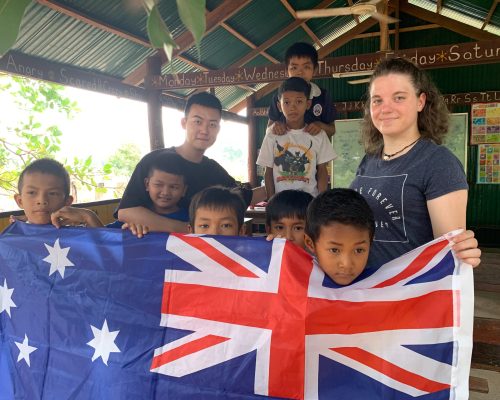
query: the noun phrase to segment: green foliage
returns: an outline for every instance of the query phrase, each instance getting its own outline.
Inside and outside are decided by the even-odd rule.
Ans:
[[[18,120],[11,123],[6,123],[0,119],[0,190],[12,193],[16,191],[17,182],[20,172],[27,165],[37,159],[46,157],[58,159],[65,165],[74,183],[87,189],[95,188],[101,192],[107,189],[98,186],[95,179],[106,177],[111,171],[109,165],[105,166],[102,171],[97,170],[92,163],[92,156],[83,159],[75,158],[71,161],[63,159],[59,156],[62,133],[58,126],[44,123],[42,116],[51,113],[61,114],[65,117],[70,119],[79,111],[77,103],[66,97],[62,93],[63,87],[55,84],[23,78],[0,75],[0,94],[3,96],[7,95],[20,111],[20,116]]]
[[[168,27],[162,18],[157,6],[157,0],[142,0],[145,9],[148,14],[147,25],[148,34],[151,44],[156,48],[163,48],[168,59],[172,59],[173,50],[178,48],[178,47]],[[181,20],[185,26],[191,33],[195,39],[195,43],[198,53],[200,59],[200,44],[206,28],[205,12],[206,10],[206,0],[176,0],[178,10]]]
[[[236,149],[232,147],[225,147],[223,150],[224,154],[224,158],[232,162],[235,161],[242,159],[243,155],[242,150],[240,149]]]
[[[121,146],[116,150],[114,154],[110,156],[108,160],[108,164],[112,169],[115,175],[127,177],[127,178],[131,176],[136,166],[140,160],[141,156],[141,151],[137,145],[128,143]]]
[[[181,20],[185,26],[192,34],[195,41],[199,60],[201,57],[200,48],[200,44],[206,28],[205,10],[206,8],[206,0],[192,0],[188,1],[182,0],[176,0],[178,10]]]
[[[156,5],[154,5],[150,8],[147,9],[149,13],[147,21],[147,29],[151,44],[156,48],[164,49],[168,59],[171,60],[172,56],[173,50],[178,48],[169,29],[161,17],[160,13]]]
[[[26,8],[31,1],[32,0],[0,0],[0,57],[2,57],[14,44],[17,38],[19,32],[19,28]]]

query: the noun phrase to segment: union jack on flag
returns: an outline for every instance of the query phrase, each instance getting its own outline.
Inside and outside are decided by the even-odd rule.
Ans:
[[[472,269],[453,258],[448,239],[439,238],[374,271],[368,270],[351,286],[339,287],[330,281],[307,253],[281,238],[269,243],[259,238],[216,237],[185,235],[150,234],[141,240],[117,230],[32,226],[16,222],[0,238],[0,399],[82,399],[99,398],[122,399],[246,399],[262,397],[306,399],[468,399],[468,379],[472,342]]]

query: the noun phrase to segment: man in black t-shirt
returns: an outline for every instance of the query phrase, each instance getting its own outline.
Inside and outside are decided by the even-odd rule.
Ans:
[[[222,108],[220,101],[213,95],[207,92],[201,92],[190,97],[186,104],[184,117],[180,122],[186,133],[185,141],[181,146],[164,149],[156,150],[143,157],[136,167],[128,184],[118,208],[118,217],[120,221],[147,226],[150,231],[181,232],[187,232],[187,223],[162,217],[150,210],[151,200],[146,190],[144,181],[154,160],[158,157],[175,157],[182,167],[188,188],[185,197],[182,202],[182,206],[188,206],[192,196],[204,188],[215,185],[234,187],[238,184],[219,163],[203,155],[205,151],[214,144],[220,129],[221,112]],[[266,195],[264,188],[257,188],[253,192],[247,189],[242,189],[244,197],[248,204],[264,200]]]

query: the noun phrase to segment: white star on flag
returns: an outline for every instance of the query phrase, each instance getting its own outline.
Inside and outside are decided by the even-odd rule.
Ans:
[[[49,253],[49,255],[42,260],[51,264],[49,274],[50,277],[55,271],[59,272],[62,278],[64,278],[65,268],[68,267],[75,266],[67,257],[70,247],[65,248],[61,248],[59,243],[59,239],[57,239],[53,247],[49,245],[44,243]]]
[[[94,337],[91,341],[86,344],[96,349],[92,358],[92,362],[96,360],[100,356],[105,365],[109,365],[107,363],[110,353],[115,352],[121,352],[114,342],[120,330],[110,332],[107,323],[106,319],[105,319],[101,330],[91,325],[91,327]]]
[[[18,356],[17,362],[19,362],[24,359],[28,366],[30,366],[30,354],[36,350],[37,350],[37,348],[29,345],[28,342],[28,338],[26,334],[25,335],[24,339],[22,343],[18,342],[14,342],[18,348],[20,352]]]
[[[17,307],[15,303],[12,300],[12,295],[14,290],[13,288],[9,289],[6,282],[6,279],[4,279],[4,285],[0,287],[0,312],[1,314],[4,310],[11,318],[10,308],[13,307]]]

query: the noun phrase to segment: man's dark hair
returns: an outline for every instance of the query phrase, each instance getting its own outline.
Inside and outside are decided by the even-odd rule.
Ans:
[[[288,66],[292,57],[297,57],[301,58],[305,57],[310,58],[315,69],[318,65],[318,54],[315,48],[311,44],[303,42],[298,42],[293,44],[286,50],[285,57],[285,62],[287,66]]]
[[[61,179],[63,183],[64,194],[66,198],[70,195],[70,178],[68,173],[64,166],[59,162],[55,160],[47,158],[43,158],[34,161],[24,168],[19,177],[18,184],[18,192],[21,193],[23,185],[24,177],[25,175],[38,172],[40,173],[52,175],[56,177]]]
[[[192,105],[196,104],[210,108],[217,109],[222,114],[222,105],[219,99],[214,95],[208,92],[202,92],[191,95],[187,100],[184,111],[185,116],[186,118],[192,106]]]
[[[156,170],[172,174],[181,176],[186,184],[185,173],[181,166],[182,161],[181,156],[175,153],[170,153],[166,154],[162,153],[154,159],[149,168],[148,174],[148,178],[152,176],[153,172]]]
[[[284,190],[273,195],[266,206],[266,225],[270,226],[273,222],[278,221],[284,218],[296,218],[305,220],[308,205],[313,200],[313,196],[307,192],[299,190]]]
[[[190,224],[193,228],[197,209],[203,207],[216,210],[232,209],[236,213],[238,224],[238,229],[241,229],[244,222],[244,214],[246,210],[246,206],[240,191],[238,188],[229,188],[221,186],[211,186],[199,192],[192,198],[189,209],[189,214]]]
[[[338,188],[328,190],[318,195],[308,206],[306,220],[305,233],[315,242],[319,238],[321,227],[336,223],[340,223],[346,225],[354,226],[360,229],[366,229],[369,233],[371,241],[373,239],[375,228],[374,216],[370,207],[362,195],[351,189]]]
[[[299,92],[304,93],[304,94],[308,100],[310,96],[311,87],[309,83],[302,78],[298,77],[291,77],[282,82],[279,88],[278,93],[278,98],[281,100],[283,93],[288,91]]]

